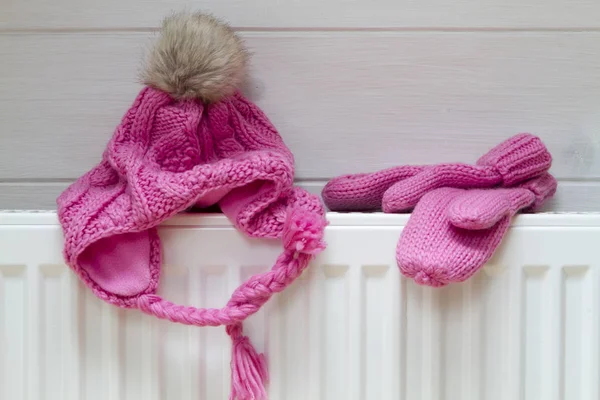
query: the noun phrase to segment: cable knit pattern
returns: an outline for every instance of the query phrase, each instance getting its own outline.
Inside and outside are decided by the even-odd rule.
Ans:
[[[427,166],[399,166],[368,174],[346,175],[334,178],[327,183],[322,193],[323,199],[328,208],[334,211],[372,211],[380,209],[388,213],[402,212],[411,210],[425,193],[440,187],[473,188],[485,188],[499,186],[512,186],[519,182],[539,175],[550,168],[552,157],[540,139],[534,135],[523,133],[514,136],[495,147],[477,161],[476,165],[457,163],[451,163]]]
[[[397,248],[397,261],[402,273],[420,284],[437,287],[446,285],[452,282],[461,282],[469,278],[489,260],[501,242],[510,225],[511,218],[520,210],[532,211],[555,193],[557,186],[556,180],[550,174],[546,173],[523,183],[517,187],[509,188],[475,189],[467,190],[447,187],[436,189],[424,195],[419,201],[402,233]]]
[[[283,290],[301,274],[314,256],[324,248],[323,233],[326,225],[324,209],[317,197],[293,186],[294,164],[293,156],[263,112],[239,93],[220,102],[208,105],[194,99],[175,101],[167,94],[149,87],[143,89],[117,128],[99,164],[63,192],[57,200],[59,215],[65,238],[64,254],[66,261],[99,298],[121,307],[133,307],[160,318],[179,323],[201,326],[227,325],[234,344],[232,366],[232,398],[241,400],[265,398],[266,369],[263,357],[255,353],[247,338],[243,337],[240,323],[258,310],[274,294]],[[171,303],[156,294],[160,274],[161,248],[156,226],[168,218],[191,207],[207,207],[217,204],[238,229],[250,236],[283,239],[284,250],[271,270],[253,277],[236,289],[225,307],[218,309],[200,309]]]

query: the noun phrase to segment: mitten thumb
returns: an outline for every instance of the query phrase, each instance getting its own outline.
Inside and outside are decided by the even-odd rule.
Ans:
[[[504,217],[511,217],[521,210],[526,209],[537,209],[544,201],[555,193],[557,186],[556,179],[548,173],[528,181],[515,188],[501,188],[477,190],[468,190],[458,197],[448,206],[447,215],[450,222],[456,227],[473,230],[490,228]]]

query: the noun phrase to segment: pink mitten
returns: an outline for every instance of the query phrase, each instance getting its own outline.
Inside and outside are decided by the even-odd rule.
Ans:
[[[371,211],[380,210],[382,206],[382,200],[384,192],[397,182],[413,176],[425,170],[426,166],[412,166],[408,165],[395,167],[371,173],[366,173],[340,176],[332,179],[327,183],[322,192],[322,197],[327,207],[333,211]]]
[[[535,211],[547,199],[554,195],[558,184],[554,177],[547,173],[537,178],[532,179],[512,188],[474,189],[468,190],[446,187],[434,190],[424,195],[418,203],[401,235],[397,248],[397,261],[402,273],[420,284],[438,287],[454,282],[461,282],[469,278],[491,258],[507,231],[512,217],[521,210]]]
[[[412,177],[399,181],[390,187],[384,194],[382,200],[382,207],[384,212],[390,213],[406,211],[412,209],[423,195],[437,188],[446,187],[469,189],[470,188],[488,188],[498,186],[510,187],[531,178],[539,176],[550,168],[552,160],[551,155],[540,139],[533,135],[524,133],[512,137],[495,147],[477,161],[476,165],[460,164],[441,164],[426,169]]]

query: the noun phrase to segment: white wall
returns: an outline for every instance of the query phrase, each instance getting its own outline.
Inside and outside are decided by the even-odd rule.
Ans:
[[[559,192],[549,209],[557,211],[600,211],[600,0],[419,0],[205,0],[204,8],[229,21],[243,34],[253,54],[251,98],[266,111],[296,155],[298,182],[318,192],[327,178],[344,173],[371,171],[399,164],[456,161],[472,162],[490,147],[516,133],[527,130],[542,137],[556,158],[552,172],[561,180]],[[0,208],[54,208],[54,199],[65,186],[97,162],[112,131],[140,89],[135,77],[142,55],[162,17],[174,9],[198,7],[198,3],[181,0],[54,0],[0,1]]]

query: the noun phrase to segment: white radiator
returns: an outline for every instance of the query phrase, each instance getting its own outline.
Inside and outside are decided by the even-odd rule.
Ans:
[[[256,346],[267,353],[271,373],[270,400],[598,400],[600,396],[600,215],[547,215],[519,216],[491,264],[466,283],[439,289],[425,288],[401,278],[394,257],[396,243],[408,215],[330,214],[326,237],[329,246],[299,281],[274,299],[245,325]],[[229,341],[223,328],[195,328],[159,321],[135,311],[118,309],[95,298],[62,263],[62,234],[54,213],[0,213],[0,400],[226,400],[229,390]],[[245,277],[270,267],[281,249],[278,242],[247,239],[233,229],[223,216],[178,216],[161,227],[166,257],[160,290],[171,300],[202,306],[223,306],[231,292]]]

